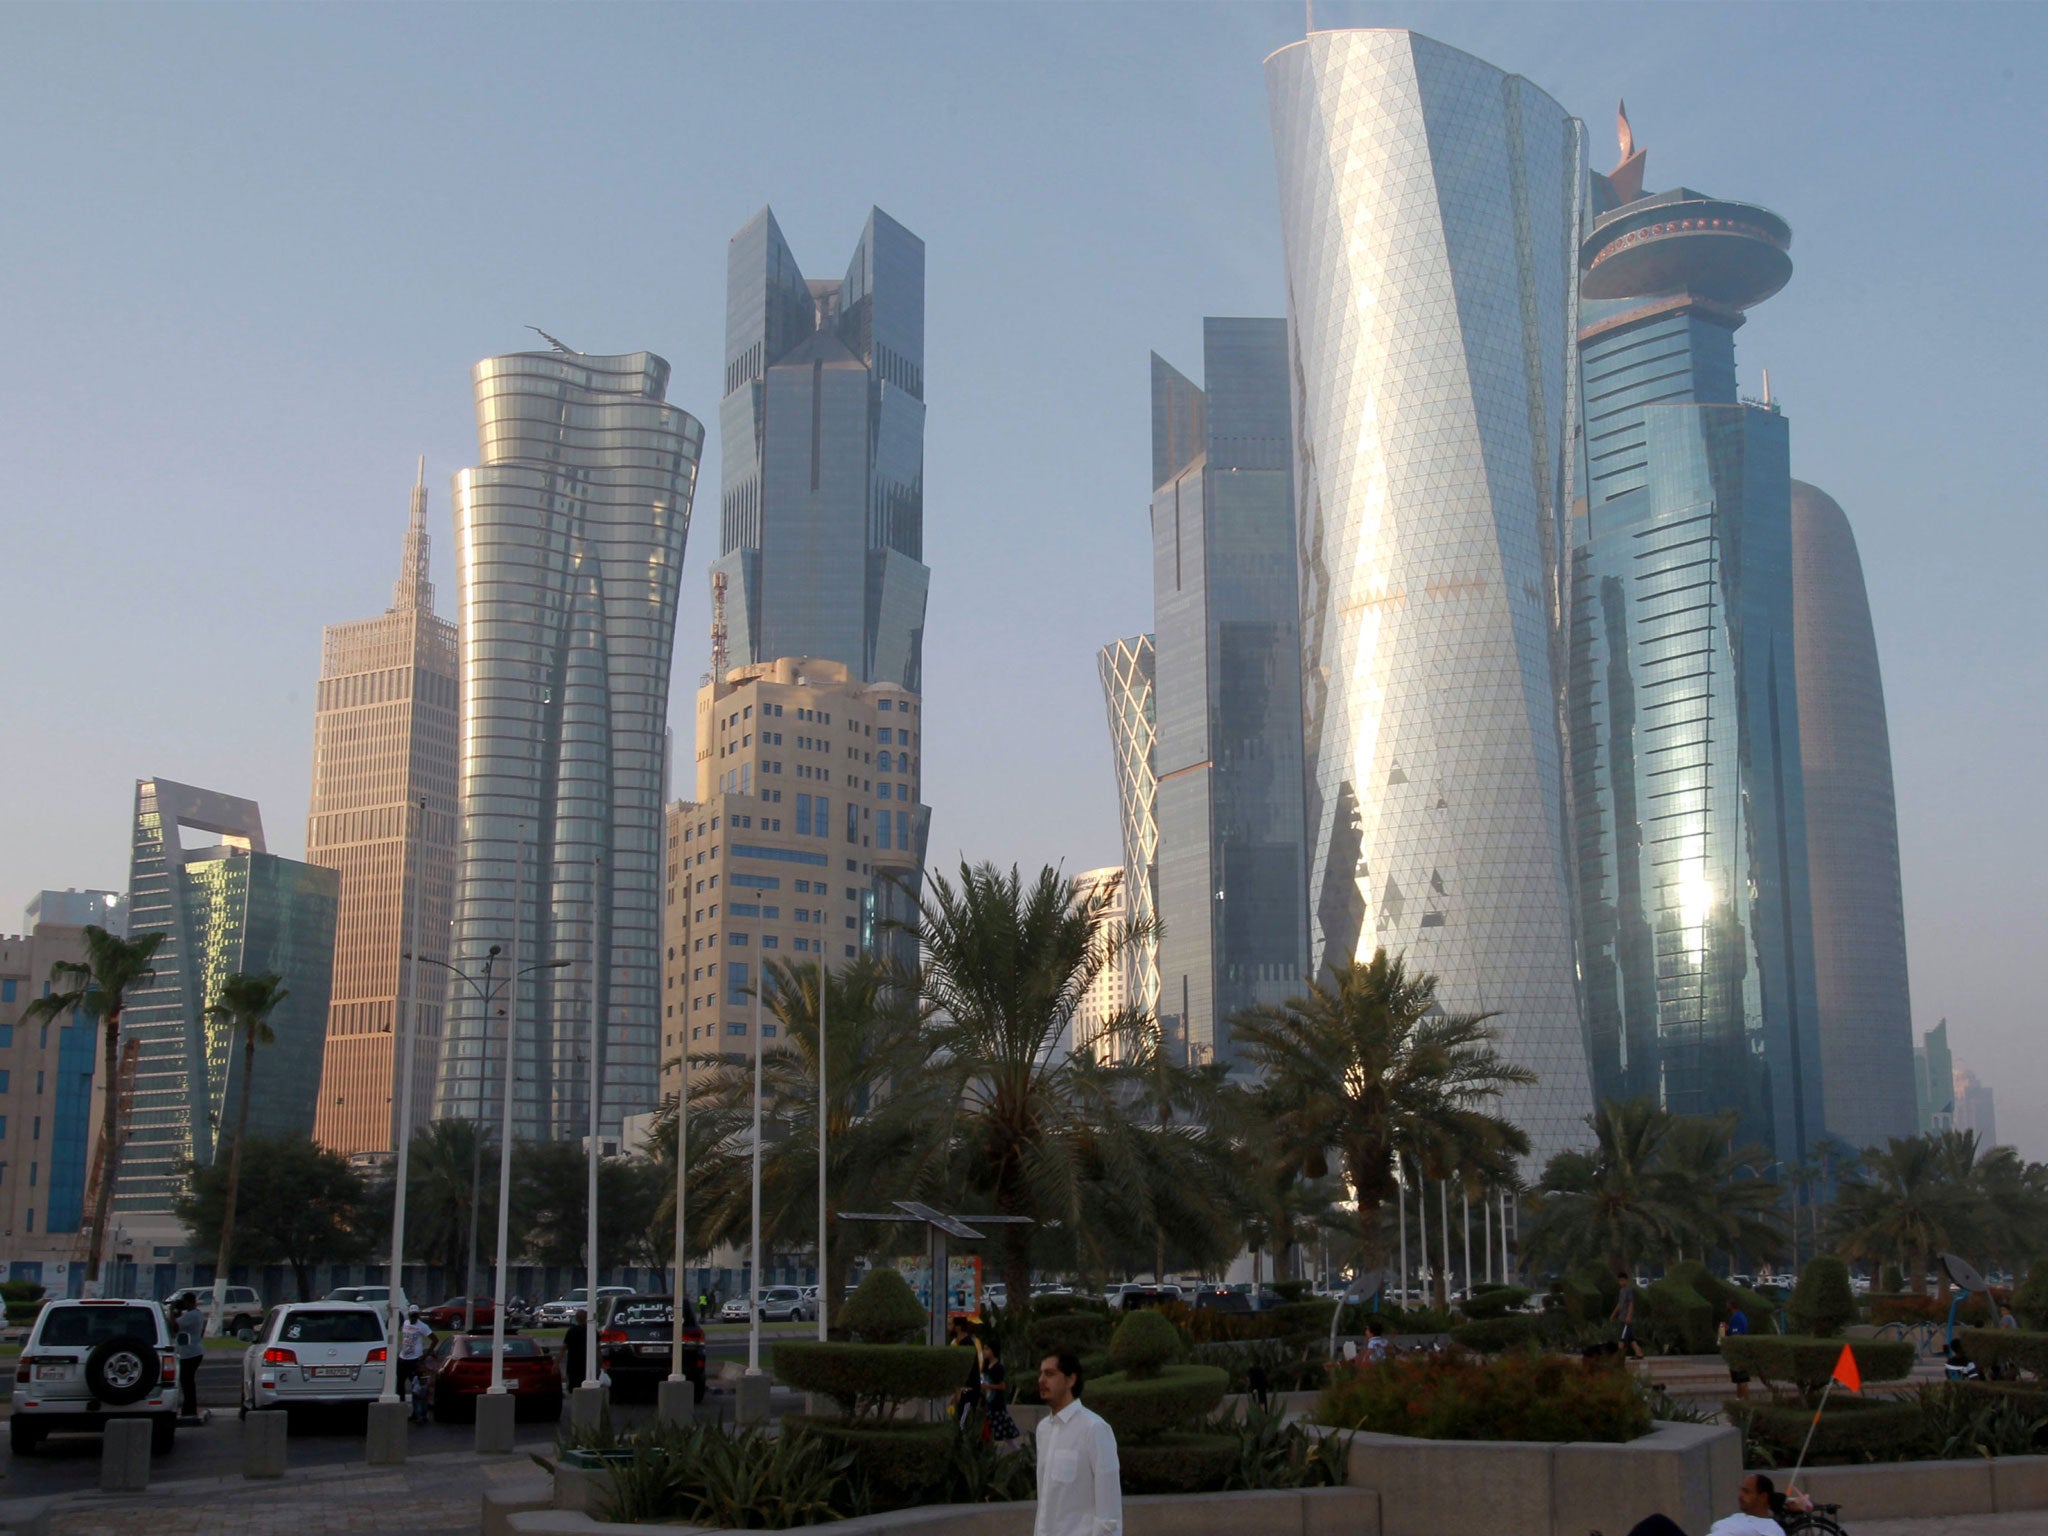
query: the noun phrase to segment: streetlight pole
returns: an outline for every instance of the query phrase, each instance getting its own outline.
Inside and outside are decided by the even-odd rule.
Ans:
[[[411,1134],[413,1053],[417,1020],[419,934],[424,895],[422,885],[426,801],[423,795],[417,803],[418,819],[413,835],[412,908],[409,924],[407,987],[403,1017],[404,1031],[397,1043],[398,1075],[395,1087],[398,1110],[394,1208],[388,1299],[389,1319],[387,1361],[380,1401],[398,1402],[397,1371],[404,1300],[402,1293],[409,1154]]]
[[[675,1223],[675,1271],[672,1300],[672,1362],[668,1381],[680,1383],[686,1379],[683,1368],[684,1336],[688,1304],[686,1231],[685,1222],[687,1152],[687,1112],[689,1047],[685,1044],[678,1064],[679,1078],[675,1122],[677,1168],[674,1203]],[[700,1324],[708,1322],[709,1318],[701,1318]]]
[[[754,996],[752,1141],[751,1158],[751,1194],[748,1376],[760,1375],[760,1324],[762,1197],[761,1191],[762,999],[765,979],[757,964]]]
[[[817,1136],[818,1143],[817,1252],[818,1308],[816,1321],[818,1341],[824,1342],[828,1339],[827,1231],[827,1142],[829,1126],[829,1102],[827,1088],[827,1013],[828,975],[825,960],[821,953],[818,965],[817,1051],[819,1089]]]
[[[591,1011],[588,1074],[589,1080],[586,1251],[586,1385],[598,1386],[601,1367],[598,1351],[598,1220],[600,1071],[603,1040],[602,987],[603,951],[600,915],[603,901],[601,855],[592,855],[591,980]]]
[[[481,1186],[481,1161],[485,1131],[484,1110],[493,988],[491,982],[491,972],[502,947],[492,944],[487,953],[480,996],[483,1014],[479,1045],[479,1061],[477,1113],[473,1120],[473,1149],[472,1186],[468,1214],[467,1264],[464,1292],[465,1307],[464,1334],[473,1332],[476,1267],[476,1228]],[[476,982],[451,965],[449,969],[477,990]]]

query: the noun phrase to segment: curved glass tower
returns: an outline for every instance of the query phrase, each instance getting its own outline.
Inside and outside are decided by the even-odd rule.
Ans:
[[[568,1139],[585,1135],[592,1019],[600,1018],[601,1131],[615,1135],[621,1118],[658,1104],[663,764],[676,605],[703,427],[665,400],[669,364],[648,352],[608,357],[558,351],[486,359],[473,370],[481,461],[455,479],[462,696],[461,827],[452,942],[453,964],[472,977],[550,965],[493,1000],[516,1019],[515,1133],[525,1139]],[[505,1064],[503,1024],[495,1011],[488,1029],[478,989],[450,980],[435,1113],[494,1117]]]
[[[1827,1129],[1859,1149],[1915,1133],[1917,1127],[1908,971],[1894,791],[1883,688],[1874,631],[1854,533],[1841,507],[1823,491],[1794,478],[1790,498],[1793,618],[1824,1112]]]
[[[1584,181],[1582,127],[1542,91],[1471,56],[1403,30],[1315,32],[1265,62],[1278,156],[1293,368],[1311,958],[1318,972],[1385,948],[1438,977],[1447,1009],[1499,1011],[1506,1053],[1541,1076],[1502,1107],[1531,1137],[1536,1161],[1583,1138],[1590,1097],[1575,976],[1559,705],[1560,515],[1570,482],[1575,262]]]
[[[1157,780],[1154,757],[1157,735],[1155,693],[1155,642],[1151,634],[1119,639],[1099,651],[1098,667],[1105,698],[1118,791],[1128,919],[1149,924],[1157,917],[1158,826],[1156,816]],[[1160,1000],[1157,939],[1143,944],[1131,962],[1127,997],[1151,1013]]]

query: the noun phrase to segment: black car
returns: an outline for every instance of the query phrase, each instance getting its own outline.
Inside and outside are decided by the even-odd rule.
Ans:
[[[1255,1311],[1252,1295],[1221,1287],[1200,1289],[1194,1295],[1192,1304],[1195,1310],[1242,1315],[1249,1315]]]
[[[615,1299],[597,1337],[602,1367],[611,1377],[614,1396],[655,1395],[656,1383],[669,1377],[673,1360],[674,1300],[670,1295],[637,1295]],[[705,1336],[693,1306],[685,1300],[683,1318],[683,1373],[693,1384],[695,1401],[703,1402],[706,1392]]]

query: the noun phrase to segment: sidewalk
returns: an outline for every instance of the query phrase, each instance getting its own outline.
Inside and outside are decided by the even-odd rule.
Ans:
[[[469,1452],[415,1456],[398,1468],[369,1468],[359,1464],[294,1470],[277,1480],[249,1481],[236,1476],[154,1482],[140,1495],[72,1494],[51,1502],[46,1536],[298,1536],[351,1536],[355,1533],[392,1533],[404,1536],[473,1536],[480,1528],[482,1494],[499,1481],[535,1472],[528,1450],[552,1456],[556,1448],[551,1439],[502,1457],[481,1457]],[[11,1511],[0,1501],[0,1529],[9,1528]]]

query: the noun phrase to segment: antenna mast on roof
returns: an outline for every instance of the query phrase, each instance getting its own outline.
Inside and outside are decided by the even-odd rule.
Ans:
[[[723,683],[728,665],[728,633],[725,612],[725,599],[727,587],[727,577],[724,571],[714,571],[712,578],[713,605],[711,629],[711,680],[714,688]]]

